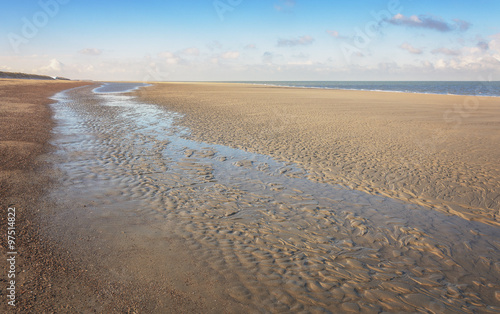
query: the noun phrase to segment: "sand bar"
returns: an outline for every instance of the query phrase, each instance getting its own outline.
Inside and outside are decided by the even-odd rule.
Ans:
[[[202,141],[226,145],[273,156],[283,160],[296,162],[309,172],[310,179],[341,185],[375,194],[380,194],[418,204],[440,211],[498,226],[500,222],[500,172],[498,161],[500,157],[500,98],[356,91],[291,88],[238,84],[208,83],[160,83],[137,92],[141,100],[164,105],[169,109],[186,114],[183,121],[191,130],[191,137]]]

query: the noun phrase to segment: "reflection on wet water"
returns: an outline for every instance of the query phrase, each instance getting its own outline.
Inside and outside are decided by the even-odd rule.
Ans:
[[[231,298],[253,310],[268,312],[359,312],[394,312],[429,311],[437,313],[450,312],[496,312],[500,310],[500,249],[498,228],[449,216],[414,205],[308,180],[303,170],[294,165],[274,160],[267,156],[254,154],[218,145],[205,144],[186,139],[190,131],[175,123],[181,116],[154,105],[137,103],[131,95],[105,93],[135,86],[110,84],[95,94],[76,89],[58,94],[54,108],[58,125],[54,144],[59,148],[54,158],[64,175],[60,188],[52,194],[66,211],[84,210],[68,204],[92,204],[93,215],[120,217],[148,217],[148,226],[141,229],[151,230],[150,236],[174,235],[183,239],[190,253],[203,266],[231,279],[226,291]]]
[[[105,83],[99,87],[94,89],[93,92],[98,94],[103,93],[118,93],[129,92],[137,89],[143,87],[150,86],[150,84],[140,83],[118,83],[120,84],[112,83]]]

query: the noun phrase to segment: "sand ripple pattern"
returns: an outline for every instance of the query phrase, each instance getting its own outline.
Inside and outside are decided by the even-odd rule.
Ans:
[[[500,226],[500,152],[497,148],[500,138],[500,97],[478,97],[474,99],[478,106],[465,112],[455,111],[472,99],[468,96],[457,96],[290,88],[230,83],[157,83],[153,86],[137,92],[143,101],[163,105],[171,110],[186,114],[181,123],[191,128],[191,137],[197,140],[225,145],[271,156],[283,160],[295,162],[308,171],[310,179],[332,184],[338,184],[372,194],[387,196],[472,220]]]
[[[95,207],[111,208],[117,218],[121,211],[131,211],[151,218],[151,232],[162,236],[173,234],[184,239],[186,246],[200,265],[232,282],[226,291],[228,297],[256,312],[286,313],[291,312],[315,313],[364,312],[498,313],[500,309],[500,248],[498,228],[433,211],[417,205],[309,180],[307,173],[295,165],[276,161],[267,156],[249,153],[227,147],[196,142],[182,138],[190,131],[173,124],[180,115],[149,104],[142,104],[126,94],[92,94],[87,87],[60,94],[55,109],[60,123],[57,156],[60,168],[66,175],[58,195],[78,203],[92,198]]]

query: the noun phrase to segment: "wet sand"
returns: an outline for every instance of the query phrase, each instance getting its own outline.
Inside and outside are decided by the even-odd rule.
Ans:
[[[193,300],[165,285],[148,286],[139,282],[132,283],[109,276],[105,270],[89,269],[89,260],[94,254],[90,251],[80,250],[80,255],[72,253],[54,239],[56,230],[49,230],[48,226],[57,213],[53,202],[46,199],[46,195],[53,189],[57,179],[53,172],[54,165],[45,157],[55,149],[51,142],[55,125],[50,104],[55,101],[49,98],[59,91],[94,83],[69,81],[53,81],[0,79],[0,207],[2,212],[0,245],[1,249],[0,268],[3,272],[0,276],[0,312],[5,313],[102,312],[118,312],[122,313],[151,312],[159,301],[157,297],[162,295],[161,301],[168,303],[163,308],[179,312],[203,312],[204,307],[200,306],[198,300]],[[7,304],[7,254],[7,207],[16,207],[16,279],[16,304],[15,309]],[[95,240],[100,246],[104,246],[98,235],[92,234],[85,241]],[[75,227],[65,221],[57,221],[60,225],[70,229]],[[84,247],[81,242],[77,246]]]
[[[283,160],[296,162],[309,172],[309,179],[345,186],[377,195],[385,195],[465,218],[500,226],[500,147],[500,98],[331,90],[290,88],[235,84],[175,83],[159,84],[137,92],[142,101],[161,104],[172,110],[187,114],[181,122],[190,128],[192,137],[201,141],[220,144],[269,155]]]
[[[54,99],[59,101],[52,105],[56,125],[51,143],[57,148],[44,158],[54,166],[50,175],[56,183],[45,199],[51,206],[42,210],[47,218],[43,223],[45,236],[75,259],[79,260],[85,273],[102,282],[101,289],[109,294],[104,300],[108,310],[115,299],[117,307],[111,312],[135,311],[149,313],[226,313],[249,312],[246,307],[230,299],[226,294],[227,279],[214,274],[210,268],[202,267],[199,259],[195,258],[199,252],[191,249],[192,243],[175,231],[179,224],[164,217],[170,207],[165,193],[175,193],[174,188],[191,185],[188,173],[182,172],[177,176],[181,180],[164,182],[165,178],[174,175],[169,170],[171,161],[159,153],[169,142],[162,138],[161,132],[169,132],[161,126],[169,123],[169,113],[164,113],[159,121],[154,111],[132,101],[124,101],[132,97],[119,94],[95,94],[96,85],[59,93]]]
[[[91,88],[86,87],[58,94],[53,108],[57,125],[52,143],[57,149],[46,158],[55,166],[53,176],[57,183],[48,198],[53,204],[47,212],[46,230],[60,247],[84,260],[89,273],[98,273],[111,281],[132,287],[138,282],[152,301],[150,311],[162,312],[180,305],[170,303],[157,289],[163,287],[175,292],[198,312],[374,312],[411,312],[424,311],[444,313],[498,312],[500,303],[498,227],[466,219],[416,204],[313,180],[302,165],[226,146],[192,140],[193,129],[184,126],[189,116],[161,105],[144,103],[132,94],[93,93]]]

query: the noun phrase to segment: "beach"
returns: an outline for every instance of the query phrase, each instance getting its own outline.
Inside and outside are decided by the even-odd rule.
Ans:
[[[35,142],[39,150],[29,150],[27,144],[2,143],[17,149],[4,150],[2,174],[2,208],[15,205],[19,214],[19,255],[18,310],[137,312],[229,313],[280,312],[360,312],[365,313],[426,311],[444,313],[496,313],[500,307],[498,224],[498,151],[500,98],[308,89],[220,83],[104,83],[64,82],[2,81],[3,102],[10,131],[20,120],[40,122],[29,131],[8,133],[10,141]],[[19,182],[11,188],[3,190],[9,182]],[[25,116],[9,110],[22,108]],[[21,172],[7,176],[19,167]]]
[[[311,180],[341,185],[373,194],[384,195],[421,205],[436,210],[498,226],[500,222],[500,171],[498,167],[500,134],[500,98],[487,97],[413,94],[382,92],[306,89],[237,84],[181,83],[160,83],[137,92],[142,100],[163,105],[186,115],[182,121],[191,129],[191,137],[202,141],[226,145],[273,156],[279,159],[298,163],[308,171]]]
[[[169,312],[192,313],[220,313],[228,309],[239,310],[238,305],[225,306],[226,302],[220,299],[203,300],[197,295],[193,295],[193,291],[202,291],[209,296],[220,288],[207,279],[207,275],[187,261],[182,253],[185,249],[184,245],[163,237],[153,240],[163,249],[158,250],[154,264],[145,268],[145,259],[150,260],[153,252],[138,251],[136,243],[144,242],[144,236],[129,237],[128,233],[136,234],[141,227],[133,224],[138,222],[126,217],[125,221],[97,215],[98,227],[113,231],[110,236],[82,217],[88,213],[79,203],[75,205],[78,196],[83,198],[86,205],[94,202],[85,191],[89,186],[82,188],[75,185],[72,177],[57,168],[61,160],[55,157],[60,145],[56,140],[59,121],[52,105],[58,101],[52,98],[59,92],[81,87],[85,89],[74,100],[73,105],[79,107],[93,90],[103,84],[92,82],[0,79],[1,118],[1,207],[4,214],[1,218],[2,234],[1,242],[2,256],[0,266],[5,272],[1,277],[1,311],[22,313],[29,312]],[[7,243],[8,214],[14,207],[16,215],[14,248],[10,249]],[[13,255],[7,251],[16,251],[15,277],[8,277],[9,263],[7,259]],[[15,280],[15,306],[8,304],[9,280]],[[54,199],[53,192],[62,190],[63,195],[58,200]],[[176,277],[165,277],[165,267]],[[68,186],[60,187],[61,180],[70,182]],[[182,289],[176,289],[171,282],[180,283]],[[196,287],[186,292],[183,288],[188,285]],[[67,143],[74,143],[75,139],[64,138]],[[186,265],[180,272],[175,265]],[[123,268],[131,270],[122,275]],[[81,145],[81,141],[77,138],[76,145]],[[108,194],[103,196],[107,199],[111,199]],[[82,132],[84,138],[89,135]],[[165,263],[165,254],[169,262]]]
[[[2,1],[4,39],[0,45],[0,313],[184,313],[217,314],[250,313],[363,313],[500,314],[500,31],[498,24],[499,1],[462,1],[344,1],[340,7],[337,1],[83,1],[43,0],[37,1]]]
[[[151,311],[157,302],[156,298],[159,293],[167,304],[164,308],[187,312],[202,312],[200,305],[183,295],[164,286],[146,287],[140,283],[130,283],[106,276],[106,272],[90,271],[87,257],[93,257],[92,251],[80,251],[80,255],[73,254],[57,240],[61,236],[48,229],[49,223],[59,211],[53,207],[54,203],[46,198],[61,175],[52,173],[54,165],[45,157],[55,149],[51,142],[55,125],[54,113],[49,104],[56,102],[50,98],[60,91],[83,86],[98,87],[93,82],[0,79],[0,96],[2,100],[0,107],[0,187],[0,205],[2,210],[1,225],[2,236],[0,240],[2,257],[0,263],[0,268],[6,272],[1,275],[1,311],[22,313],[31,312],[125,312]],[[15,208],[16,219],[15,223],[14,251],[7,245],[8,212],[8,208]],[[9,264],[7,250],[16,252],[15,277],[8,277]],[[11,280],[15,280],[15,306],[9,305],[7,295]],[[71,229],[75,226],[62,220],[60,228]]]
[[[56,301],[52,296],[60,293],[69,282],[75,283],[67,277],[76,276],[76,267],[54,244],[40,237],[41,218],[38,210],[43,206],[40,199],[50,187],[50,177],[43,173],[50,166],[39,157],[51,149],[49,142],[54,124],[49,104],[53,102],[49,97],[62,90],[89,84],[80,82],[53,82],[29,80],[14,80],[0,79],[1,114],[0,119],[0,178],[1,190],[0,205],[2,209],[2,236],[1,240],[2,251],[1,268],[7,271],[7,208],[15,208],[16,218],[15,241],[17,254],[16,291],[18,304],[16,309],[20,312],[36,309],[49,311],[57,307],[56,303],[64,303],[64,298]],[[2,279],[2,307],[6,312],[8,308],[6,294],[8,281]],[[1,278],[8,279],[6,275]]]

